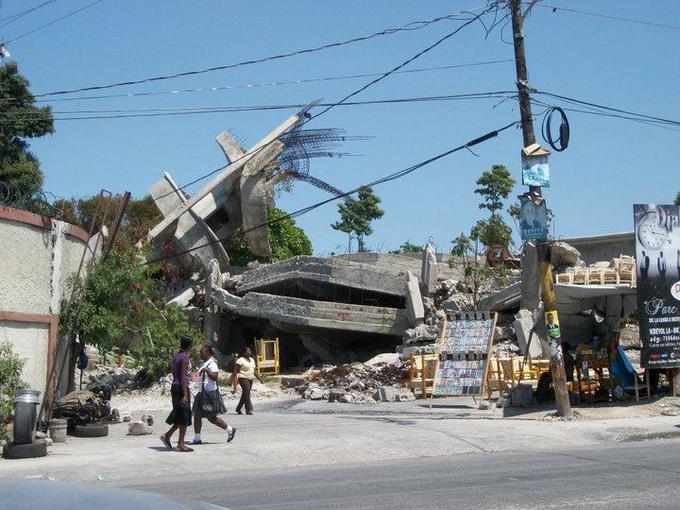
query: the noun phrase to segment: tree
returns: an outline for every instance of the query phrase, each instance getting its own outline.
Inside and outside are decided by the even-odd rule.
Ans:
[[[456,290],[466,299],[469,310],[479,310],[479,301],[492,289],[506,286],[511,272],[503,266],[490,267],[485,264],[485,259],[480,256],[476,243],[473,244],[474,239],[462,233],[452,241],[452,248],[451,252],[453,256],[449,261],[449,266],[453,269],[462,268],[463,276],[463,282],[458,282]]]
[[[679,191],[676,195],[674,202],[674,205],[679,206],[680,206],[680,193]]]
[[[421,253],[424,251],[424,247],[420,245],[415,245],[408,240],[402,244],[397,250],[390,251],[389,253],[394,254],[417,253]]]
[[[485,171],[476,182],[479,187],[474,191],[482,197],[482,201],[479,205],[479,209],[487,209],[491,213],[488,219],[478,221],[472,229],[470,237],[474,240],[481,242],[485,247],[506,247],[510,244],[512,237],[512,231],[500,214],[504,206],[504,202],[509,196],[514,186],[515,182],[504,165],[493,165],[491,171]]]
[[[94,227],[95,233],[101,229],[104,211],[106,211],[106,223],[110,225],[117,207],[123,195],[115,195],[111,197],[103,197],[97,195],[87,198],[58,199],[52,206],[59,211],[60,218],[64,221],[77,225],[88,232],[96,216],[97,221]],[[161,220],[162,216],[155,205],[152,197],[148,195],[141,199],[131,199],[128,204],[121,228],[120,234],[134,243],[145,237],[149,230]]]
[[[515,180],[511,176],[509,171],[502,165],[493,165],[491,171],[485,171],[475,183],[479,186],[474,192],[482,196],[483,202],[479,204],[479,209],[488,209],[494,217],[503,207],[503,201],[508,198],[515,184]]]
[[[480,252],[480,244],[488,248],[507,248],[512,239],[512,231],[503,218],[500,213],[514,186],[515,182],[506,168],[502,165],[493,165],[491,171],[485,171],[476,182],[479,187],[474,191],[483,198],[478,208],[489,210],[490,218],[478,220],[472,227],[468,236],[462,233],[452,241],[452,257],[449,262],[450,268],[462,267],[464,280],[458,284],[458,289],[468,300],[468,306],[473,310],[477,309],[481,298],[492,289],[506,285],[510,271],[501,265],[489,267]],[[511,205],[511,214],[515,210]]]
[[[271,222],[268,227],[268,238],[272,253],[271,260],[285,260],[300,255],[312,255],[312,243],[303,230],[297,226],[294,220],[286,215],[285,211],[277,208],[268,210],[268,221]],[[244,235],[238,233],[226,242],[225,248],[230,259],[230,263],[237,266],[244,266],[253,260],[266,261],[262,258],[255,256],[248,247]]]
[[[347,233],[350,238],[353,233],[357,236],[358,244],[358,251],[365,251],[365,246],[364,237],[372,234],[373,230],[371,226],[372,221],[380,218],[384,215],[384,211],[379,207],[381,200],[373,191],[371,187],[365,186],[358,189],[358,198],[354,199],[350,197],[346,197],[344,201],[338,205],[338,211],[340,215],[340,221],[330,225],[334,229]]]
[[[187,315],[176,306],[165,304],[159,291],[166,282],[161,278],[159,266],[142,265],[144,259],[131,243],[117,242],[106,260],[92,267],[86,280],[73,276],[69,281],[71,296],[69,301],[62,309],[61,319],[64,330],[77,334],[81,341],[97,347],[103,352],[131,353],[138,363],[147,370],[152,377],[164,376],[169,370],[169,358],[177,346],[178,337],[185,334],[200,339],[201,332],[190,326]]]
[[[36,107],[34,97],[29,91],[29,81],[18,73],[18,68],[16,62],[8,62],[0,67],[0,117],[2,121],[0,125],[0,181],[7,183],[16,189],[24,200],[29,199],[42,190],[44,176],[38,160],[28,149],[29,145],[26,140],[53,133],[54,129],[50,106]]]

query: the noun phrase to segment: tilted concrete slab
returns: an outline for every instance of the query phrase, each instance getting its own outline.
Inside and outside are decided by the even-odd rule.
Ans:
[[[180,217],[174,225],[175,230],[171,237],[175,239],[183,250],[192,250],[189,256],[183,258],[185,263],[190,259],[198,262],[187,264],[198,267],[206,267],[211,259],[217,258],[221,264],[228,264],[229,258],[221,243],[217,242],[218,238],[200,215],[193,209]],[[186,202],[186,198],[167,171],[163,177],[150,188],[150,194],[161,213],[165,216],[180,207]]]
[[[405,297],[407,293],[407,286],[409,279],[407,272],[333,258],[323,258],[308,256],[298,256],[288,260],[267,265],[244,273],[240,282],[236,289],[236,293],[240,295],[252,291],[265,291],[273,286],[303,280],[341,286],[350,288],[375,292],[395,296]]]
[[[421,323],[424,319],[424,307],[419,283],[417,278],[413,274],[409,272],[408,277],[406,301],[407,308],[406,306],[407,313],[413,325]]]
[[[232,163],[215,177],[199,192],[188,200],[180,207],[176,209],[165,217],[162,221],[151,230],[148,236],[152,239],[159,235],[163,232],[188,210],[191,209],[204,199],[208,199],[206,203],[212,203],[215,207],[223,201],[215,194],[219,195],[226,180],[236,175],[240,176],[240,172],[252,157],[259,153],[261,149],[280,137],[284,133],[298,123],[300,119],[297,115],[293,115],[254,146],[249,149],[245,155]],[[199,215],[205,218],[204,212],[202,210]]]
[[[400,336],[411,325],[406,310],[400,309],[319,301],[251,292],[241,298],[213,285],[212,294],[212,302],[224,310],[243,316],[270,320],[274,323],[288,324],[310,328]]]

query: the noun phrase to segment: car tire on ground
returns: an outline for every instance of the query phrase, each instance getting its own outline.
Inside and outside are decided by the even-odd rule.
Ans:
[[[74,429],[71,433],[72,436],[85,438],[88,437],[103,437],[108,435],[108,424],[95,423],[94,424],[80,425],[76,425]]]
[[[21,444],[7,443],[3,449],[3,457],[7,459],[21,459],[43,457],[47,455],[47,442],[40,440],[37,441],[29,444]]]

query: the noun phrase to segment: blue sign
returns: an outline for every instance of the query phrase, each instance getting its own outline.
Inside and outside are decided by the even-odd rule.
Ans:
[[[546,202],[544,200],[538,205],[523,196],[521,199],[520,218],[520,231],[522,240],[543,240],[547,239],[548,233],[548,219]]]
[[[534,157],[522,158],[522,181],[524,185],[531,186],[550,187],[550,171],[547,156],[538,156]]]

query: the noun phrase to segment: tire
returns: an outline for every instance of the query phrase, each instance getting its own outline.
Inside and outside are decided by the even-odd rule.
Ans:
[[[22,459],[42,457],[47,456],[47,442],[40,440],[33,443],[27,444],[22,444],[18,445],[13,443],[6,444],[3,449],[3,457],[6,459]]]
[[[75,437],[80,437],[84,438],[91,437],[103,437],[108,435],[108,424],[95,423],[94,424],[82,425],[76,425],[71,435]]]

